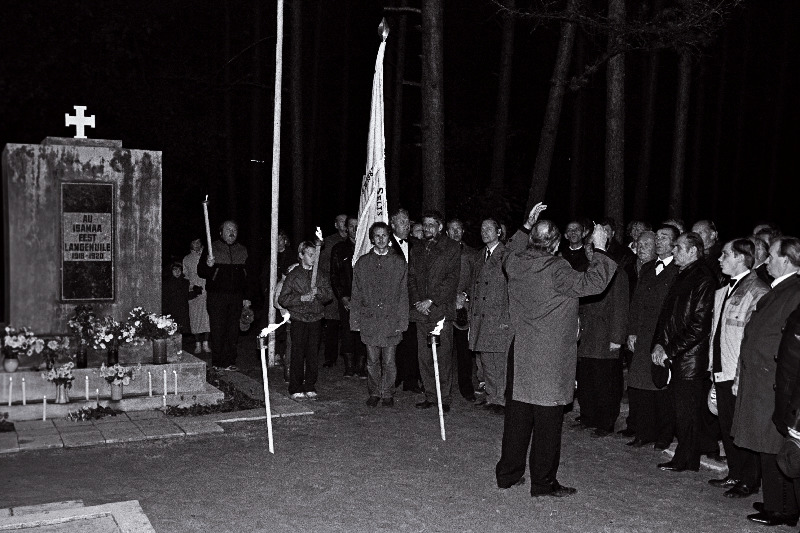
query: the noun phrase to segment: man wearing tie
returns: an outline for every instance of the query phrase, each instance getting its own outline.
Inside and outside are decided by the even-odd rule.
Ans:
[[[397,375],[395,383],[396,388],[403,384],[403,390],[418,393],[422,390],[419,385],[421,379],[419,370],[416,329],[416,323],[409,322],[408,327],[403,333],[403,337],[397,348],[396,355]],[[410,234],[410,218],[407,210],[401,208],[392,215],[390,223],[392,231],[391,246],[402,254],[407,263],[412,249],[417,239]]]
[[[724,244],[719,260],[722,273],[729,277],[730,282],[716,291],[711,334],[712,339],[709,357],[709,367],[716,394],[718,421],[728,465],[728,475],[721,479],[713,479],[708,482],[713,486],[726,488],[725,497],[736,498],[745,497],[757,492],[759,483],[759,461],[758,454],[735,445],[730,437],[736,399],[734,386],[739,360],[739,353],[745,327],[758,302],[770,288],[751,270],[754,260],[754,244],[746,239],[736,239]]]

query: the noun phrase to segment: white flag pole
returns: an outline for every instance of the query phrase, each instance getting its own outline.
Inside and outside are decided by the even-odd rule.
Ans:
[[[439,336],[443,328],[444,322],[444,317],[437,324],[435,329],[430,332],[431,338],[431,346],[433,358],[436,387],[437,398],[439,417],[441,437],[444,442],[446,439],[443,408],[439,372],[437,349],[437,345],[439,341]]]
[[[265,407],[267,424],[269,452],[274,454],[274,450],[273,431],[271,419],[271,407],[268,382],[268,375],[266,351],[266,347],[265,343],[272,333],[289,320],[289,314],[287,311],[281,323],[277,324],[271,324],[259,334],[258,339],[261,357],[262,374],[265,402]]]

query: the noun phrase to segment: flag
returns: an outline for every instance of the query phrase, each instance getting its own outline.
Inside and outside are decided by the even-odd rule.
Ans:
[[[372,224],[378,221],[388,222],[388,206],[386,196],[385,155],[383,81],[383,61],[387,37],[389,30],[384,19],[378,28],[382,38],[376,59],[372,91],[371,113],[367,149],[366,173],[362,179],[358,216],[358,226],[352,262],[353,266],[359,258],[370,251],[369,230]]]

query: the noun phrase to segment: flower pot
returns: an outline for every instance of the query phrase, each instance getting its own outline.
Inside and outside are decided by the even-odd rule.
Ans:
[[[57,383],[57,389],[55,401],[56,404],[66,404],[70,402],[70,399],[68,394],[68,390],[65,383]]]
[[[75,367],[80,369],[87,368],[88,364],[88,348],[86,344],[80,343],[77,350],[75,358]]]
[[[159,365],[167,363],[167,339],[153,339],[153,364]]]
[[[123,383],[115,384],[110,384],[111,390],[111,401],[119,401],[122,399],[123,391]]]
[[[111,366],[119,363],[119,348],[109,348],[107,351],[107,365]]]
[[[19,361],[17,357],[11,355],[7,355],[3,361],[3,365],[5,372],[15,372],[19,365]]]

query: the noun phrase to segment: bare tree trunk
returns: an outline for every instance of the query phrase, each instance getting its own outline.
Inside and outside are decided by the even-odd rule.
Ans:
[[[500,70],[496,107],[496,118],[494,130],[492,164],[490,178],[490,189],[500,190],[504,184],[505,160],[507,141],[509,111],[515,35],[515,19],[510,13],[505,12],[503,18]],[[505,0],[504,5],[510,10],[515,10],[515,0]]]
[[[291,80],[290,84],[291,90],[290,94],[292,143],[292,205],[293,213],[292,222],[294,242],[299,242],[306,237],[305,228],[305,193],[303,135],[302,68],[302,12],[301,8],[302,0],[293,0],[289,2],[290,8],[290,26],[291,30],[290,53],[291,60],[290,73]]]
[[[254,42],[256,43],[254,49],[252,70],[253,80],[253,91],[251,103],[251,121],[250,156],[247,161],[254,159],[260,161],[264,159],[261,130],[262,118],[262,103],[263,89],[260,88],[261,82],[263,54],[263,48],[260,42],[261,37],[262,13],[261,4],[257,2],[253,14]],[[263,235],[262,221],[260,204],[263,200],[261,196],[261,185],[265,178],[263,163],[249,161],[250,181],[248,189],[248,225],[250,233],[250,248],[255,255],[261,252],[253,247],[258,241],[258,237]]]
[[[341,42],[344,48],[344,54],[341,71],[341,110],[340,117],[339,150],[337,194],[337,205],[343,206],[344,211],[356,216],[358,214],[353,210],[353,203],[348,200],[348,170],[347,166],[349,159],[349,129],[350,115],[349,98],[350,90],[349,86],[350,62],[350,43],[351,25],[349,16],[345,16]],[[345,0],[344,9],[349,13],[352,6],[350,0]]]
[[[705,61],[701,60],[697,77],[696,98],[694,109],[694,126],[692,146],[692,159],[691,170],[689,174],[691,186],[690,199],[690,209],[689,213],[692,220],[712,217],[710,212],[705,211],[701,212],[701,206],[709,205],[703,198],[703,185],[707,185],[703,179],[702,164],[706,155],[703,149],[704,131],[706,112],[706,89],[707,67]]]
[[[618,225],[624,225],[624,167],[625,97],[624,89],[625,77],[625,53],[617,53],[609,60],[607,70],[606,148],[605,171],[605,214],[614,218]],[[611,21],[617,24],[623,24],[626,18],[625,5],[625,0],[609,0],[608,14]],[[611,52],[618,48],[618,37],[612,32],[609,36],[608,47]]]
[[[657,97],[658,77],[658,71],[660,55],[659,51],[653,50],[648,53],[645,80],[643,86],[643,107],[642,130],[640,136],[639,161],[634,194],[634,217],[641,220],[646,219],[649,194],[649,186],[652,151],[652,143],[655,120],[655,105]]]
[[[726,84],[728,57],[728,40],[727,35],[723,35],[721,49],[720,53],[721,61],[718,86],[718,90],[716,96],[716,119],[714,141],[714,148],[712,157],[711,180],[711,191],[720,191],[721,181],[721,166],[724,123],[726,115],[725,110],[726,94],[727,82]],[[711,213],[718,213],[719,198],[720,194],[717,192],[711,196]]]
[[[684,178],[685,160],[687,129],[690,96],[691,74],[691,57],[687,49],[680,49],[678,53],[678,86],[675,111],[675,121],[670,186],[669,217],[682,219],[683,214],[682,210]]]
[[[576,24],[572,22],[564,22],[562,26],[553,75],[551,79],[551,86],[542,127],[526,210],[531,208],[536,202],[543,201],[547,190],[553,153],[558,130],[567,74],[569,68],[576,30]],[[571,13],[577,10],[580,0],[568,0],[567,11]]]
[[[581,88],[576,92],[573,108],[572,141],[571,149],[570,174],[569,216],[573,219],[577,217],[580,209],[580,203],[583,178],[584,158],[583,144],[584,136],[585,91]],[[575,59],[574,63],[578,69],[582,68],[585,62],[585,37],[579,33],[576,37],[575,50]]]
[[[444,137],[443,61],[443,0],[422,0],[422,7],[422,163],[423,185],[423,209],[436,209],[444,213],[445,204]]]
[[[394,41],[396,49],[394,75],[394,85],[393,89],[394,99],[392,110],[391,141],[388,157],[389,161],[389,173],[387,177],[388,199],[391,214],[402,205],[400,194],[400,184],[403,120],[403,86],[405,71],[406,37],[408,24],[407,19],[407,14],[400,12],[397,16],[399,22]],[[404,8],[407,4],[407,0],[401,0],[400,6]]]
[[[225,178],[227,198],[226,197],[228,214],[223,218],[231,218],[236,216],[236,204],[237,194],[234,165],[234,149],[232,119],[232,93],[230,69],[229,65],[225,65],[224,76],[225,93],[223,106],[224,110],[225,151],[226,157],[225,174]],[[229,4],[225,2],[224,7],[225,30],[224,55],[224,60],[227,64],[231,57],[231,9]]]

